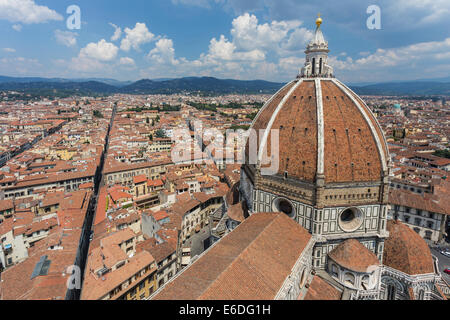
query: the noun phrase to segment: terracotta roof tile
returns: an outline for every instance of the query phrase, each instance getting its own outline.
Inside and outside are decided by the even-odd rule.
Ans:
[[[358,272],[371,272],[370,267],[377,266],[381,265],[376,256],[373,252],[369,250],[357,240],[353,239],[349,239],[341,243],[328,254],[330,258],[341,266],[350,270]]]
[[[427,244],[417,233],[407,226],[399,221],[388,220],[387,229],[390,234],[389,238],[385,241],[383,260],[383,264],[408,274],[412,275],[434,273],[434,267],[431,252]]]
[[[241,224],[232,232],[223,238],[214,246],[176,278],[170,282],[156,295],[155,299],[170,300],[177,300],[184,299],[188,300],[199,299],[211,300],[218,299],[225,300],[244,299],[273,299],[311,238],[310,234],[303,228],[284,214],[276,213],[255,213]]]
[[[323,279],[316,275],[313,279],[303,300],[341,300],[342,292],[325,281]]]

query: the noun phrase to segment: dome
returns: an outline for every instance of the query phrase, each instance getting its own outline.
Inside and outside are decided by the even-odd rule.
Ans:
[[[374,253],[368,249],[358,241],[354,239],[350,239],[345,241],[338,245],[338,246],[328,253],[329,258],[341,266],[349,270],[356,271],[354,272],[370,273],[380,265],[379,261]]]
[[[242,222],[245,220],[246,216],[244,212],[244,202],[239,202],[239,203],[232,205],[228,208],[227,213],[228,217],[233,220],[238,222]]]
[[[321,77],[320,74],[315,78],[300,77],[288,83],[267,102],[254,120],[252,126],[258,136],[257,150],[257,161],[261,168],[270,167],[274,161],[278,161],[278,169],[277,174],[308,182],[315,182],[317,177],[324,177],[325,183],[358,182],[367,182],[380,181],[387,173],[388,168],[387,159],[389,158],[387,145],[381,129],[374,115],[361,98],[341,82],[334,78]],[[279,129],[278,158],[271,159],[272,129]],[[249,153],[249,149],[247,144],[247,160]]]
[[[332,67],[327,64],[329,50],[319,25],[312,40],[307,46],[305,64],[297,78],[289,82],[273,96],[263,107],[253,121],[252,128],[258,137],[257,141],[249,139],[253,144],[246,146],[246,163],[256,165],[261,171],[261,175],[272,175],[276,174],[309,183],[313,183],[320,179],[325,183],[381,182],[389,175],[388,165],[389,153],[384,135],[373,113],[360,97],[334,77]],[[264,173],[264,168],[270,168],[270,173]],[[275,147],[272,153],[271,146]]]
[[[389,232],[389,238],[385,241],[383,259],[383,264],[390,267],[408,274],[411,275],[434,273],[433,261],[430,249],[424,240],[417,233],[401,222],[390,220],[387,224],[387,229]]]

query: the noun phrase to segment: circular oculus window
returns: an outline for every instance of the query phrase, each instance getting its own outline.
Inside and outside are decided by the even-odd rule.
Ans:
[[[291,202],[286,199],[282,198],[277,198],[273,203],[273,210],[276,211],[281,212],[289,216],[290,217],[294,217],[295,215],[295,211]]]
[[[339,220],[339,227],[346,232],[351,232],[355,231],[362,225],[363,221],[363,216],[360,210],[356,208],[348,208],[344,210],[340,213]]]

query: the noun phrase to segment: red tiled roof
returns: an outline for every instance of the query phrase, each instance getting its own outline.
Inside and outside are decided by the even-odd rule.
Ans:
[[[243,222],[245,219],[243,207],[243,202],[239,202],[241,203],[238,203],[229,207],[227,211],[227,213],[228,217],[234,220],[239,222]]]
[[[109,192],[109,194],[113,201],[115,202],[121,199],[132,199],[133,197],[133,196],[125,192],[118,190],[113,190]]]
[[[12,199],[6,199],[4,200],[0,200],[0,211],[4,211],[9,209],[13,209],[14,208],[14,204]]]
[[[353,239],[348,239],[340,244],[330,252],[329,251],[328,255],[331,259],[341,266],[347,269],[358,272],[371,272],[370,267],[375,266],[379,266],[380,263],[376,256],[373,252],[369,250],[357,240]]]
[[[390,189],[389,194],[389,203],[395,205],[399,205],[417,209],[425,210],[431,212],[443,214],[450,215],[450,213],[445,206],[441,206],[438,202],[431,199],[426,195],[420,195],[413,192],[407,190],[395,189]]]
[[[308,289],[308,291],[303,300],[341,300],[342,292],[331,285],[318,276],[316,275],[313,279]]]
[[[430,249],[424,240],[414,231],[404,224],[399,221],[388,220],[387,229],[391,235],[386,239],[384,247],[383,264],[408,274],[412,275],[434,273],[433,261]]]
[[[297,223],[282,213],[255,213],[214,246],[176,278],[170,282],[156,295],[154,299],[167,300],[218,300],[273,299],[291,271],[295,263],[311,239],[311,235]]]
[[[152,213],[152,214],[156,221],[160,221],[161,220],[169,217],[168,213],[167,212],[162,210],[163,211],[160,211]]]
[[[133,176],[133,180],[134,184],[138,184],[143,183],[147,181],[147,177],[144,175],[139,175],[134,177]]]
[[[107,193],[107,189],[105,186],[100,189],[99,193],[97,206],[95,218],[93,225],[96,225],[106,219],[106,213]]]

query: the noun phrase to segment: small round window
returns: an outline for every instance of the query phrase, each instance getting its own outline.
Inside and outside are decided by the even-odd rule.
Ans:
[[[290,217],[294,217],[295,215],[295,211],[291,203],[291,202],[286,199],[282,198],[279,198],[275,200],[273,204],[273,210],[281,212],[289,216]]]
[[[352,232],[356,230],[360,227],[363,222],[363,219],[362,214],[360,210],[356,208],[349,208],[342,211],[342,212],[339,217],[339,224],[342,230],[346,231],[347,232]]]

